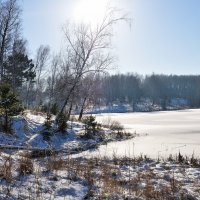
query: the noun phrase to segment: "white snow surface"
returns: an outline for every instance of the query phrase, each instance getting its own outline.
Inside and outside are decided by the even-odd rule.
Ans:
[[[13,163],[12,181],[9,183],[4,179],[0,179],[0,199],[16,200],[19,199],[32,199],[30,200],[39,199],[53,199],[58,200],[71,199],[80,200],[84,198],[89,190],[89,186],[86,179],[75,173],[77,169],[62,167],[60,169],[48,171],[46,169],[46,160],[34,161],[34,170],[32,174],[20,175],[18,171],[19,162],[15,159]],[[174,195],[179,199],[192,200],[200,200],[199,189],[200,169],[191,167],[190,165],[182,165],[175,162],[163,161],[158,162],[153,160],[144,160],[135,164],[127,162],[124,164],[117,165],[105,160],[110,173],[116,176],[116,180],[127,181],[127,185],[131,180],[140,191],[148,187],[147,184],[152,185],[158,192],[164,188],[168,188],[172,187],[172,181],[176,182],[176,190]],[[95,193],[99,194],[101,190],[102,185],[99,181],[102,173],[103,167],[95,165],[97,167],[91,168],[91,174],[94,179],[94,183]],[[111,194],[113,195],[120,195],[114,198],[107,198],[108,199],[123,199],[121,191],[116,191],[116,194]],[[183,192],[189,198],[180,198]],[[130,199],[137,199],[136,195],[132,194]],[[3,158],[5,157],[0,157],[1,162],[0,166],[4,163]],[[80,161],[80,167],[84,163]],[[141,200],[149,199],[141,197]],[[164,199],[175,199],[170,197]],[[124,190],[125,194],[129,191]],[[173,195],[170,193],[166,195]]]
[[[124,141],[111,142],[106,145],[101,145],[99,149],[94,152],[94,154],[109,155],[113,155],[113,153],[120,156],[138,156],[142,154],[154,158],[158,158],[167,157],[171,154],[176,156],[180,152],[184,155],[199,157],[200,153],[200,109],[188,109],[190,110],[170,111],[139,113],[111,113],[97,114],[96,117],[97,121],[101,122],[106,121],[109,119],[119,121],[125,128],[129,132],[138,134],[138,136],[132,139]],[[61,134],[53,135],[49,141],[44,140],[44,139],[40,132],[44,128],[43,125],[46,116],[41,113],[34,114],[27,110],[25,117],[16,117],[14,121],[13,128],[14,133],[10,135],[4,133],[0,133],[0,145],[8,145],[23,146],[41,148],[49,148],[49,147],[57,149],[65,148],[78,147],[80,142],[76,137],[77,133],[83,130],[83,124],[75,122],[69,122],[68,127],[69,127],[67,136]],[[88,154],[92,154],[90,150]],[[92,143],[94,141],[88,141]]]
[[[42,113],[34,113],[30,111],[26,111],[24,115],[22,116],[18,116],[14,118],[12,128],[12,134],[0,133],[0,145],[2,146],[6,146],[8,145],[18,147],[36,148],[41,149],[51,148],[57,150],[65,148],[71,148],[76,147],[78,146],[80,142],[78,138],[77,139],[77,134],[84,129],[84,125],[82,123],[76,122],[68,122],[68,128],[66,133],[65,134],[59,133],[57,132],[52,135],[51,136],[49,140],[45,139],[42,133],[43,130],[45,129],[44,124],[46,116]],[[52,120],[55,118],[53,115]]]
[[[200,109],[195,110],[190,110],[144,113],[105,114],[96,115],[99,122],[109,118],[121,122],[127,130],[133,133],[136,132],[139,136],[127,141],[113,142],[100,146],[99,150],[80,153],[75,157],[91,155],[110,156],[115,152],[115,156],[137,156],[141,154],[150,156],[156,158],[166,157],[170,154],[178,154],[179,151],[190,156],[194,153],[194,157],[199,157],[200,149]],[[28,199],[31,193],[33,199],[37,199],[38,192],[41,193],[43,199],[83,199],[88,191],[88,187],[87,183],[83,178],[79,177],[75,180],[71,178],[72,174],[63,169],[58,170],[50,173],[42,169],[44,163],[41,160],[40,167],[36,159],[34,163],[35,167],[34,173],[25,176],[21,176],[17,173],[18,163],[16,155],[12,155],[14,172],[13,173],[14,182],[9,185],[5,180],[1,179],[0,184],[0,199]],[[189,166],[182,166],[176,163],[167,161],[157,162],[155,160],[150,162],[145,161],[138,165],[134,166],[124,165],[126,166],[118,166],[120,170],[122,180],[136,177],[140,174],[148,172],[155,172],[155,179],[150,180],[156,188],[161,188],[164,186],[170,186],[172,178],[179,182],[182,188],[188,195],[192,195],[196,199],[200,199],[199,194],[200,169]],[[34,147],[46,148],[53,144],[55,148],[60,148],[79,145],[79,141],[75,139],[76,133],[82,129],[83,124],[79,123],[69,122],[69,126],[73,128],[68,130],[68,137],[64,136],[52,136],[50,143],[45,141],[40,133],[45,117],[41,114],[34,115],[29,111],[24,117],[16,117],[13,124],[14,134],[8,135],[0,132],[0,143],[6,145],[12,145],[21,146],[26,145]],[[146,185],[145,180],[141,179],[139,186],[144,189]],[[0,165],[4,164],[4,154],[1,152]],[[11,195],[8,197],[8,186]]]
[[[181,154],[191,156],[193,153],[195,157],[200,157],[200,109],[187,109],[189,110],[171,111],[165,111],[142,113],[121,113],[97,114],[96,117],[97,121],[101,122],[109,120],[113,120],[118,121],[124,126],[126,130],[130,132],[139,134],[139,137],[134,138],[126,141],[116,142],[112,142],[105,146],[101,146],[97,153],[103,155],[111,155],[114,153],[119,156],[137,156],[141,154],[149,156],[152,158],[167,157],[171,154],[176,155],[181,151]]]

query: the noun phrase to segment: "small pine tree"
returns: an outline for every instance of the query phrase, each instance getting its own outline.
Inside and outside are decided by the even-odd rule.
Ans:
[[[57,115],[58,111],[58,105],[55,103],[51,106],[50,111],[53,115]]]
[[[178,158],[178,162],[181,163],[185,162],[184,161],[184,158],[181,154],[179,150]]]
[[[12,116],[18,115],[22,110],[23,110],[21,105],[16,94],[13,91],[12,93],[11,87],[9,84],[5,83],[1,83],[0,86],[0,111],[1,121],[0,126],[1,124],[1,129],[7,133],[11,133],[11,120]]]
[[[56,121],[58,127],[58,131],[62,132],[63,134],[66,130],[67,126],[67,116],[63,113],[61,113],[57,116]]]
[[[44,123],[45,128],[48,130],[50,130],[52,126],[51,115],[48,111],[45,122]]]
[[[95,117],[91,115],[92,116],[85,117],[82,121],[85,125],[85,136],[89,138],[91,138],[95,133],[97,131],[100,129],[100,125],[95,121]]]
[[[48,109],[49,111],[48,106],[49,105],[45,104],[43,106],[42,101],[40,101],[38,109],[39,111],[48,113]]]
[[[49,140],[50,140],[51,133],[52,123],[51,119],[51,115],[48,111],[47,114],[46,119],[44,123],[44,128],[41,133],[43,135],[43,139],[48,141]]]

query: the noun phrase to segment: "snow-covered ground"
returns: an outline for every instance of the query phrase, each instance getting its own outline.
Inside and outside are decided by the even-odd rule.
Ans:
[[[23,116],[17,116],[13,118],[12,133],[8,134],[0,132],[0,145],[2,148],[6,147],[6,148],[10,147],[17,149],[17,148],[22,149],[22,148],[31,149],[52,149],[57,151],[62,150],[69,151],[81,148],[82,149],[92,146],[98,145],[98,139],[100,139],[96,137],[92,138],[82,138],[79,136],[85,133],[85,124],[78,122],[74,122],[68,121],[67,128],[65,133],[56,132],[56,129],[46,130],[44,124],[46,116],[44,113],[35,113],[27,110]],[[109,130],[104,129],[104,130],[99,131],[98,136],[105,135],[109,138],[111,135]],[[52,120],[54,120],[55,116],[52,116]],[[56,124],[51,125],[54,127]]]
[[[190,110],[170,111],[155,112],[145,113],[121,113],[116,114],[112,113],[108,114],[97,114],[96,118],[99,122],[106,121],[111,119],[116,120],[123,124],[126,129],[131,132],[135,132],[140,135],[140,136],[127,141],[115,142],[110,143],[105,146],[101,146],[98,151],[98,154],[107,155],[112,155],[114,151],[114,153],[121,156],[125,155],[129,156],[137,156],[141,154],[150,156],[151,158],[166,157],[170,154],[174,155],[179,153],[179,151],[184,155],[190,156],[193,154],[198,158],[200,154],[200,109],[188,109]]]
[[[5,152],[5,151],[10,150],[10,153],[14,153],[18,150],[28,150],[32,151],[33,155],[43,152],[49,155],[53,151],[58,153],[61,152],[67,154],[66,155],[79,153],[88,150],[97,148],[101,144],[109,142],[129,139],[133,137],[133,135],[124,133],[123,132],[119,133],[117,131],[113,131],[108,128],[102,127],[100,129],[96,128],[96,130],[92,132],[91,131],[87,132],[86,125],[80,122],[76,121],[67,121],[67,127],[64,133],[58,131],[58,128],[55,123],[55,116],[51,117],[52,123],[51,128],[47,129],[44,123],[46,119],[46,114],[40,112],[30,111],[26,110],[23,115],[17,116],[13,118],[12,129],[12,133],[6,133],[0,132],[0,149]]]
[[[0,157],[1,161],[0,166],[0,199],[13,200],[21,199],[22,200],[28,199],[33,200],[37,199],[44,200],[59,200],[72,199],[78,200],[89,199],[87,200],[102,199],[119,200],[128,199],[139,200],[158,199],[169,200],[167,199],[188,200],[199,200],[200,189],[200,169],[189,164],[178,163],[177,161],[157,161],[140,157],[134,159],[130,159],[125,157],[121,159],[113,158],[112,159],[99,157],[86,159],[80,157],[76,159],[65,158],[62,155],[54,157],[28,160],[32,163],[25,166],[31,166],[31,168],[25,167],[26,171],[24,171],[22,157],[18,158]]]
[[[170,153],[176,154],[180,151],[183,154],[192,155],[194,152],[194,157],[199,157],[200,136],[199,132],[200,128],[200,110],[186,110],[182,111],[143,113],[113,114],[107,114],[97,115],[97,120],[102,121],[109,121],[108,117],[113,120],[120,121],[129,132],[136,133],[140,136],[127,141],[113,142],[100,146],[99,150],[91,149],[77,154],[71,155],[61,152],[55,155],[36,158],[32,157],[29,152],[20,151],[16,154],[0,153],[0,199],[16,200],[19,199],[85,199],[124,199],[143,200],[148,199],[173,199],[198,200],[200,195],[200,160],[193,159],[193,162],[190,158],[184,159],[173,158],[162,160],[156,158],[168,157]],[[24,117],[16,117],[13,125],[14,131],[13,135],[8,135],[0,132],[0,140],[2,144],[21,146],[44,148],[54,147],[56,149],[65,148],[69,149],[71,144],[72,149],[87,142],[92,143],[91,140],[82,140],[77,138],[77,134],[83,130],[83,124],[75,122],[68,122],[68,135],[53,135],[48,141],[44,140],[43,136],[40,132],[43,128],[43,124],[45,117],[42,113],[35,114],[28,111]],[[149,159],[139,154],[148,155],[157,159]]]

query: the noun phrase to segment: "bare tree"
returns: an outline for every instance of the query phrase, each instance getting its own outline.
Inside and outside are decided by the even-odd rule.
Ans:
[[[60,55],[56,55],[54,56],[53,56],[52,60],[50,65],[51,65],[49,73],[50,75],[47,80],[47,88],[49,103],[49,108],[51,107],[52,103],[56,103],[55,101],[56,89],[55,89],[57,81],[58,76],[58,72],[61,64],[61,59]]]
[[[119,16],[119,12],[115,9],[108,9],[101,23],[94,28],[88,25],[83,24],[78,26],[73,26],[68,24],[67,28],[64,29],[65,37],[67,41],[68,47],[68,57],[70,60],[69,64],[70,68],[71,77],[73,77],[68,93],[66,95],[65,100],[61,109],[59,113],[62,113],[69,102],[71,96],[83,77],[88,73],[93,72],[98,73],[106,71],[111,64],[113,64],[113,58],[107,50],[111,47],[111,39],[113,35],[113,27],[117,22],[127,20],[126,16]]]
[[[2,81],[4,74],[4,69],[3,62],[7,52],[13,49],[12,48],[13,41],[17,36],[20,30],[21,21],[20,18],[21,10],[18,4],[17,0],[7,0],[5,1],[1,1],[0,4],[0,78]]]
[[[38,48],[35,61],[36,83],[36,105],[38,106],[40,104],[41,98],[41,92],[43,89],[43,85],[44,81],[42,81],[43,72],[45,72],[45,68],[48,60],[49,58],[50,50],[49,46],[46,46],[42,45]]]
[[[26,40],[22,38],[15,38],[13,44],[12,50],[12,54],[16,53],[15,52],[23,54],[27,54],[27,40]]]
[[[97,87],[101,85],[100,82],[99,76],[94,73],[90,73],[85,77],[84,78],[81,82],[80,88],[79,91],[79,101],[80,109],[79,116],[78,120],[81,121],[83,115],[86,108],[89,107],[90,107],[96,103],[96,99],[100,97],[100,93],[101,87]]]

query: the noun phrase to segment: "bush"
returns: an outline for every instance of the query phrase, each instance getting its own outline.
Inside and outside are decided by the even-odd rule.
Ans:
[[[82,122],[85,124],[85,136],[90,137],[92,137],[94,133],[98,131],[99,129],[100,131],[101,125],[99,124],[95,121],[95,117],[91,115],[92,116],[90,116],[83,118]]]
[[[2,166],[0,166],[0,177],[1,179],[5,179],[7,182],[11,182],[13,177],[12,176],[12,167],[13,163],[11,157],[7,157],[4,162]]]
[[[52,133],[52,129],[51,131],[52,127],[51,114],[49,113],[47,113],[46,119],[44,123],[44,128],[41,132],[42,136],[43,134],[43,139],[48,141],[49,139],[50,141],[50,137]]]
[[[0,122],[0,128],[7,133],[11,133],[12,131],[11,127],[12,123],[11,119],[12,117],[13,116],[18,115],[23,109],[20,103],[16,94],[11,90],[11,86],[10,85],[6,83],[2,83],[1,85],[0,83]]]
[[[50,130],[52,126],[51,115],[48,111],[45,122],[44,123],[45,128],[46,130]]]
[[[67,117],[64,113],[60,113],[57,117],[56,119],[56,123],[58,127],[58,131],[60,132],[64,132],[62,133],[66,132],[67,124]]]
[[[52,155],[47,162],[47,169],[48,171],[59,170],[63,168],[65,164],[65,162],[62,158],[58,158],[57,155]]]
[[[178,161],[179,163],[183,163],[185,159],[184,160],[183,154],[182,156],[180,152],[179,151],[178,157]]]
[[[42,112],[48,112],[48,105],[46,104],[43,105],[41,101],[40,104],[38,108],[35,109]]]
[[[110,129],[114,131],[117,131],[118,133],[123,131],[124,129],[123,125],[122,125],[117,121],[112,121],[110,125]]]
[[[197,158],[194,157],[194,154],[193,154],[190,160],[191,165],[194,167],[199,167],[200,165],[200,164]]]
[[[19,172],[21,175],[32,174],[34,169],[32,160],[31,159],[27,157],[23,157],[19,162],[19,169],[18,167]]]
[[[131,133],[125,131],[123,126],[120,122],[116,121],[112,121],[111,118],[109,118],[103,122],[103,125],[104,127],[109,129],[113,131],[113,133],[116,137],[116,139],[120,139],[127,138],[131,137]]]
[[[51,106],[50,111],[53,115],[57,115],[58,113],[58,105],[55,103]]]

